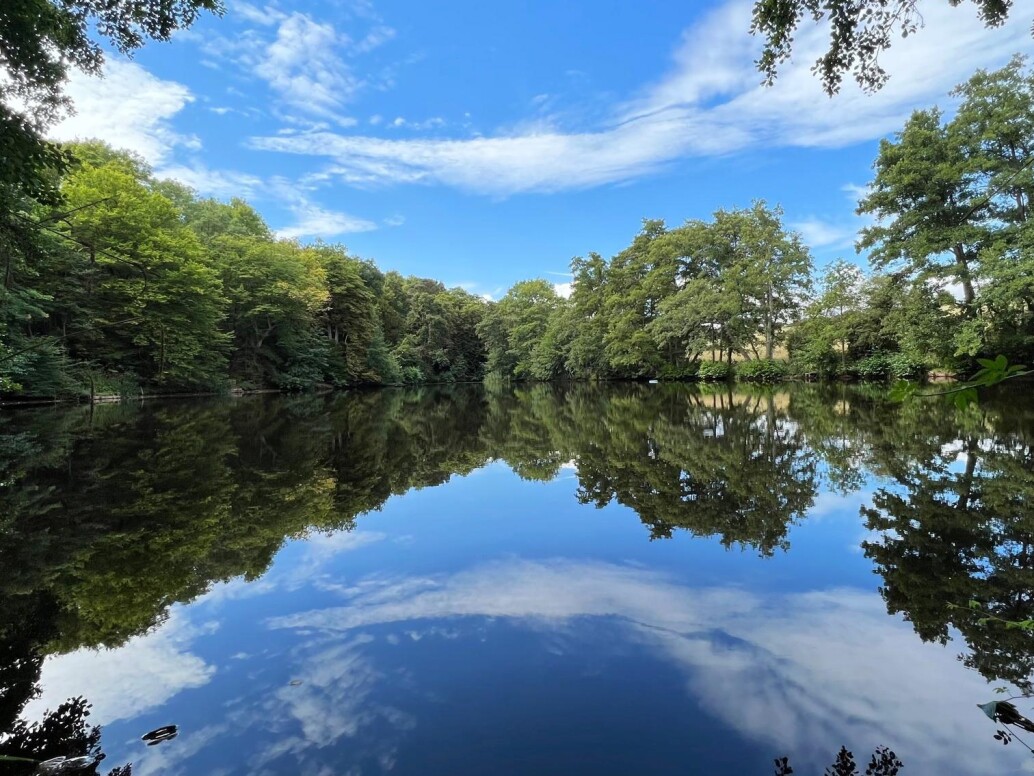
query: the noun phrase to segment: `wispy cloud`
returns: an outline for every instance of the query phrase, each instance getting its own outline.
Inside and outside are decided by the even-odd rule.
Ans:
[[[174,179],[188,186],[203,195],[220,198],[241,197],[247,198],[254,197],[263,189],[263,181],[260,177],[237,171],[211,169],[200,163],[192,165],[177,164],[164,166],[157,170],[159,177]]]
[[[1013,51],[1031,49],[1030,35],[1021,13],[999,30],[986,30],[969,7],[933,6],[925,12],[926,30],[897,43],[882,59],[894,77],[880,93],[870,96],[849,83],[835,99],[826,98],[809,66],[825,45],[824,30],[808,28],[797,37],[797,58],[784,68],[775,87],[763,88],[753,64],[759,41],[749,36],[750,4],[736,1],[719,8],[683,35],[668,73],[613,110],[607,122],[570,131],[533,123],[490,137],[439,139],[386,139],[323,131],[284,137],[252,137],[252,148],[330,158],[329,172],[344,183],[355,185],[411,183],[440,184],[492,195],[577,189],[620,182],[654,173],[681,158],[722,155],[766,146],[839,147],[879,137],[897,128],[914,108],[942,100],[949,89],[979,67],[1000,65]]]
[[[345,234],[372,231],[378,228],[377,223],[344,212],[327,209],[306,199],[302,199],[288,206],[288,208],[295,218],[295,222],[276,231],[277,236],[284,239],[298,239],[328,237],[333,237]]]
[[[800,233],[805,243],[813,248],[844,248],[853,246],[858,230],[858,226],[847,223],[826,220],[815,217],[811,217],[790,224],[791,228]]]
[[[315,22],[310,16],[295,12],[281,21],[278,27],[276,38],[267,48],[256,64],[254,73],[267,81],[270,86],[287,104],[296,109],[328,116],[334,115],[354,94],[362,83],[341,58],[339,50],[349,42],[348,36],[338,32],[331,24]]]
[[[286,14],[274,6],[268,4],[261,7],[239,0],[235,0],[229,4],[230,16],[239,18],[250,23],[265,26],[275,25],[286,18]]]
[[[313,116],[332,120],[342,126],[352,126],[356,120],[339,116],[344,105],[352,101],[360,90],[369,85],[379,85],[380,79],[374,74],[361,75],[355,67],[356,59],[388,43],[396,32],[375,16],[360,14],[361,22],[351,21],[347,27],[367,27],[366,33],[348,34],[338,20],[317,19],[313,15],[299,11],[285,12],[275,5],[258,6],[238,0],[230,4],[230,17],[248,26],[234,34],[191,38],[211,61],[217,61],[237,71],[240,76],[259,79],[267,84],[274,97],[274,111],[284,121],[303,123]]]

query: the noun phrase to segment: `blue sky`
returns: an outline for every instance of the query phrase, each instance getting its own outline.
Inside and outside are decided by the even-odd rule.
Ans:
[[[111,56],[103,81],[75,74],[68,88],[78,112],[53,128],[54,138],[98,137],[146,156],[159,175],[180,179],[207,196],[246,196],[284,237],[338,241],[384,268],[431,277],[496,298],[517,280],[540,276],[562,284],[571,257],[597,251],[608,257],[629,243],[644,217],[665,219],[671,226],[758,198],[783,205],[787,223],[801,231],[820,265],[837,256],[855,258],[852,240],[862,221],[852,214],[858,191],[868,181],[879,138],[898,129],[912,110],[938,104],[950,110],[949,89],[980,67],[1000,67],[1015,51],[1031,52],[1030,19],[1018,12],[1004,29],[985,31],[971,7],[924,6],[925,30],[893,47],[882,59],[893,80],[876,96],[862,94],[852,83],[830,100],[808,70],[824,44],[819,27],[799,34],[797,53],[773,88],[762,87],[753,65],[759,43],[749,35],[750,2],[521,1],[517,2],[358,0],[252,3],[229,0],[225,17],[205,19],[167,44],[151,44],[130,61]]]

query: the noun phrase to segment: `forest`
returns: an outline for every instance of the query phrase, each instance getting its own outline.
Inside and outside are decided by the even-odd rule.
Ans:
[[[1028,228],[1034,180],[1034,73],[1019,55],[997,72],[980,71],[949,96],[957,108],[949,120],[937,107],[915,112],[893,138],[882,141],[857,212],[866,219],[856,247],[870,271],[842,258],[816,270],[807,244],[785,224],[781,208],[759,201],[674,227],[649,219],[627,247],[608,259],[594,252],[571,260],[572,293],[565,299],[543,278],[518,282],[499,301],[489,301],[431,279],[402,276],[351,254],[341,245],[280,240],[247,201],[207,199],[176,181],[158,179],[143,159],[92,140],[63,146],[64,162],[43,170],[50,184],[37,190],[7,186],[0,214],[0,396],[7,398],[78,398],[142,394],[463,382],[488,378],[521,381],[632,379],[689,380],[878,379],[921,377],[932,371],[965,375],[979,357],[1003,354],[1012,362],[1029,363],[1034,355],[1034,230]]]

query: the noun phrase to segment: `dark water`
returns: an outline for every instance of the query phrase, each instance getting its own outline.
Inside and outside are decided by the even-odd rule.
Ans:
[[[466,388],[81,408],[8,411],[0,416],[0,728],[10,733],[0,752],[41,758],[104,750],[98,774],[132,762],[132,774],[771,774],[773,758],[788,755],[797,774],[820,774],[844,744],[866,763],[875,746],[889,745],[905,763],[905,774],[1022,773],[1034,760],[1018,741],[1004,747],[976,704],[995,699],[995,687],[1023,687],[1034,669],[1034,636],[963,608],[971,599],[1004,620],[1028,619],[1034,609],[1034,401],[1028,388],[992,395],[970,413],[933,400],[891,405],[880,390],[802,387],[773,392],[703,392],[689,387],[616,385],[488,391]],[[174,723],[179,736],[148,747],[140,735]],[[0,772],[30,773],[34,766],[5,762]],[[1034,717],[1034,699],[1016,705]]]

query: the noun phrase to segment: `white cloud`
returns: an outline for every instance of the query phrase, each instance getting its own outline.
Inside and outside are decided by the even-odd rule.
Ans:
[[[354,50],[358,53],[366,53],[380,47],[394,38],[396,31],[392,28],[382,24],[375,27],[355,45]]]
[[[170,120],[194,100],[191,91],[183,84],[158,78],[137,64],[110,58],[105,65],[103,79],[72,71],[66,91],[77,111],[53,127],[48,134],[54,140],[101,139],[116,147],[136,152],[157,167],[170,158],[177,147],[196,149],[201,145],[196,137],[176,132]]]
[[[887,615],[881,597],[869,591],[838,589],[778,595],[755,595],[736,588],[690,588],[659,574],[628,566],[559,560],[548,562],[510,561],[488,564],[458,574],[421,578],[369,578],[341,591],[347,605],[269,619],[268,626],[350,643],[357,630],[394,624],[403,632],[414,631],[414,623],[445,621],[462,628],[461,617],[508,618],[547,635],[564,634],[576,639],[579,625],[589,616],[619,622],[625,639],[660,653],[684,674],[687,690],[702,707],[749,740],[762,742],[775,752],[791,754],[802,772],[816,772],[829,762],[838,744],[889,743],[906,762],[938,772],[990,772],[1003,766],[999,749],[987,734],[983,743],[972,736],[981,724],[973,704],[988,697],[987,682],[957,665],[954,649],[923,643],[905,622]],[[598,650],[598,630],[591,627],[587,649]],[[364,708],[350,709],[349,718],[363,718]]]
[[[440,128],[445,126],[445,120],[441,117],[436,116],[422,121],[412,121],[400,116],[394,119],[389,126],[393,128],[404,128],[415,131],[423,131]]]
[[[174,161],[177,150],[198,151],[201,142],[195,137],[178,132],[173,125],[173,119],[195,99],[191,92],[184,84],[158,78],[137,64],[111,58],[105,65],[103,79],[73,72],[66,90],[75,107],[75,113],[54,126],[48,134],[54,140],[99,139],[119,149],[130,150],[140,155],[152,165],[158,177],[175,179],[205,195],[218,197],[251,196],[260,188],[262,181],[256,176],[232,170],[213,170],[200,163],[185,164]],[[218,107],[209,109],[218,114],[232,109]]]
[[[270,44],[253,69],[256,74],[267,81],[286,103],[297,109],[330,116],[352,96],[360,85],[360,81],[346,65],[340,56],[340,49],[349,43],[349,37],[336,31],[332,24],[317,22],[307,15],[295,12],[280,22],[275,40]]]
[[[289,206],[289,210],[295,215],[295,222],[276,231],[277,236],[283,239],[298,239],[322,237],[331,237],[351,233],[372,231],[378,228],[376,223],[344,212],[329,210],[307,200],[301,200]]]
[[[847,183],[842,186],[841,189],[852,203],[856,204],[862,199],[868,196],[870,192],[869,186],[864,184]]]
[[[390,227],[398,227],[404,224],[406,219],[403,215],[399,214],[393,215],[383,219],[383,225]]]
[[[236,16],[246,21],[264,26],[270,26],[283,21],[286,17],[285,13],[270,5],[266,5],[261,8],[241,0],[235,0],[229,4],[230,16]]]
[[[548,127],[526,128],[483,138],[394,140],[320,132],[289,137],[255,137],[251,147],[332,158],[332,170],[343,182],[362,185],[377,183],[436,183],[494,195],[576,189],[624,181],[654,172],[682,157],[722,155],[752,148],[778,146],[839,147],[879,137],[898,128],[913,109],[944,100],[949,89],[980,67],[1001,65],[1013,51],[1032,48],[1026,19],[1019,13],[1001,29],[986,30],[969,6],[934,5],[924,10],[926,29],[901,41],[881,58],[893,77],[881,93],[866,95],[852,81],[833,100],[826,97],[809,67],[825,45],[824,30],[806,25],[797,38],[795,60],[784,67],[774,88],[763,88],[753,64],[760,42],[749,35],[750,4],[736,1],[717,9],[684,34],[668,73],[615,110],[607,124],[572,132]]]
[[[190,645],[200,636],[212,631],[213,627],[192,625],[174,609],[165,625],[155,632],[132,638],[119,649],[81,650],[48,658],[44,664],[41,683],[44,692],[26,707],[26,717],[39,720],[46,709],[52,710],[69,698],[82,695],[93,704],[92,722],[106,724],[116,720],[133,718],[147,710],[161,705],[180,692],[208,684],[216,669],[189,652]]]
[[[832,248],[851,247],[857,234],[858,228],[854,226],[836,223],[813,217],[788,224],[791,228],[799,232],[806,245],[813,248]]]
[[[174,179],[194,189],[203,195],[221,198],[240,197],[249,198],[262,188],[262,179],[256,176],[241,172],[226,170],[212,170],[201,164],[187,165],[175,164],[161,167],[156,171],[159,177]]]

